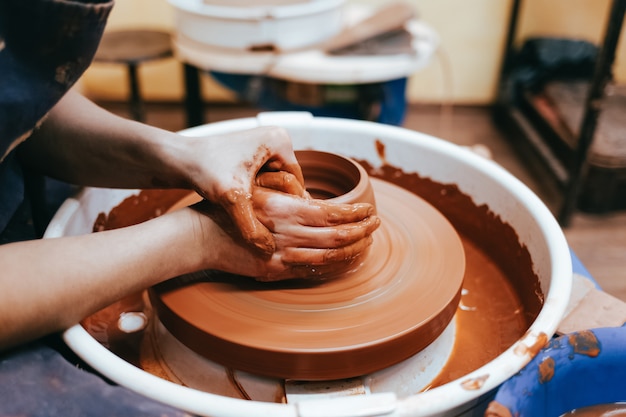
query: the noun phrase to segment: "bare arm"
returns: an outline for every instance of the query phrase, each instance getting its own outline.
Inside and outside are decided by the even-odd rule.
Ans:
[[[70,93],[56,106],[42,125],[19,149],[20,157],[35,170],[76,184],[130,188],[189,188],[197,191],[208,201],[193,209],[188,208],[132,227],[88,235],[2,245],[0,251],[0,349],[64,328],[118,299],[171,277],[202,269],[216,269],[266,280],[306,277],[349,266],[365,252],[379,223],[372,206],[365,204],[339,205],[306,198],[301,172],[285,131],[278,128],[261,128],[218,137],[189,138],[114,116],[75,93]],[[256,177],[260,171],[277,173],[291,185],[276,187],[292,194],[256,187]]]
[[[198,268],[201,264],[200,249],[203,235],[215,233],[210,224],[201,224],[195,219],[182,212],[159,218],[133,227],[80,236],[38,240],[4,245],[0,247],[0,262],[3,266],[0,279],[0,349],[69,327],[88,315],[119,299],[163,280]]]
[[[245,240],[268,255],[274,251],[275,245],[268,230],[255,218],[251,201],[252,189],[258,171],[288,172],[303,188],[302,173],[293,152],[290,138],[284,130],[276,127],[265,127],[216,136],[202,137],[188,137],[125,119],[109,113],[75,92],[69,92],[55,107],[41,126],[19,149],[20,157],[31,169],[74,184],[118,188],[192,188],[205,198],[224,207],[236,224]]]
[[[277,250],[269,257],[252,249],[241,240],[223,208],[205,201],[192,208],[185,208],[134,226],[80,236],[55,238],[9,244],[0,246],[0,345],[0,350],[68,327],[111,303],[169,278],[203,269],[215,269],[265,280],[318,276],[325,272],[353,268],[372,241],[371,235],[380,223],[369,205],[328,205],[322,201],[314,201],[257,187],[254,198],[264,202],[259,214],[277,241]],[[348,219],[346,223],[337,226],[336,218]],[[305,218],[290,216],[292,212],[300,212]]]
[[[186,145],[180,135],[117,116],[101,108],[78,93],[70,91],[51,111],[46,119],[30,138],[21,145],[19,151],[23,162],[30,168],[43,174],[75,184],[116,188],[193,188],[188,180],[176,157],[186,150]]]

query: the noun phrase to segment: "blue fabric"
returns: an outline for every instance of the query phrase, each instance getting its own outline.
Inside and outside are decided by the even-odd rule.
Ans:
[[[0,6],[0,161],[0,232],[4,229],[24,197],[24,184],[14,151],[10,152],[19,139],[26,137],[60,99],[74,84],[90,64],[101,38],[113,1],[17,0],[2,0]]]
[[[498,390],[494,400],[506,407],[512,416],[521,417],[556,417],[564,415],[572,410],[598,404],[607,404],[626,401],[624,386],[626,378],[626,328],[600,328],[571,333],[551,340],[548,346],[543,349],[517,374],[505,382]]]

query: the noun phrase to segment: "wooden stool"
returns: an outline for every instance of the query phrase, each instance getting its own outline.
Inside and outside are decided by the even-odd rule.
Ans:
[[[127,66],[130,91],[130,108],[132,118],[138,121],[144,121],[144,113],[137,71],[138,65],[145,62],[171,57],[173,53],[170,34],[166,32],[153,30],[119,30],[105,33],[93,61],[98,62],[123,64]]]

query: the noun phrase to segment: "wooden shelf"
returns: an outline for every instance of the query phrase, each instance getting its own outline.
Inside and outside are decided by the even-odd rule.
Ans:
[[[598,53],[592,78],[583,86],[554,85],[545,87],[543,93],[517,91],[515,100],[512,99],[511,77],[515,53],[513,46],[521,0],[514,0],[512,5],[498,100],[494,108],[494,115],[498,124],[510,131],[512,140],[521,141],[538,156],[564,190],[563,202],[559,217],[562,226],[567,226],[575,209],[580,208],[601,212],[616,209],[626,208],[626,197],[621,199],[613,194],[626,194],[626,162],[626,150],[622,140],[610,139],[597,143],[599,120],[607,100],[606,89],[612,78],[612,68],[626,8],[626,0],[613,0],[605,29],[603,40]],[[615,120],[622,124],[618,117],[603,126],[610,131],[626,131],[614,126]],[[623,106],[623,102],[618,95],[618,100],[611,100]],[[615,178],[606,177],[610,170]],[[597,153],[600,147],[608,148]],[[602,192],[607,195],[602,199]]]

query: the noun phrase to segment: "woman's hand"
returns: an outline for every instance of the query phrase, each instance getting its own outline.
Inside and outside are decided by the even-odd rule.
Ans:
[[[194,190],[207,199],[222,206],[238,226],[244,239],[262,252],[271,254],[275,247],[269,231],[255,218],[251,204],[252,185],[258,171],[282,171],[292,173],[294,181],[291,193],[303,189],[302,173],[294,154],[290,138],[284,129],[275,127],[263,127],[220,135],[201,137],[189,137],[125,119],[109,113],[75,92],[70,92],[54,107],[46,119],[27,141],[20,146],[20,159],[29,169],[73,184],[112,188],[181,188]]]
[[[304,190],[302,173],[294,154],[290,137],[284,129],[276,127],[263,127],[220,135],[201,137],[184,136],[120,118],[105,111],[76,93],[69,93],[64,97],[30,138],[20,146],[20,158],[31,169],[75,184],[113,188],[176,188],[193,189],[206,199],[220,206],[232,221],[231,236],[239,235],[239,244],[249,247],[255,257],[270,258],[284,243],[277,243],[276,239],[283,236],[283,231],[277,234],[266,219],[264,223],[256,213],[253,203],[253,187],[258,185],[301,197],[309,197]],[[283,248],[280,252],[288,263],[293,253]],[[351,222],[339,214],[339,221],[332,227]],[[345,245],[344,251],[349,250],[349,245]],[[329,248],[337,249],[332,243]]]
[[[239,235],[237,227],[224,210],[205,201],[194,205],[193,209],[207,216],[201,222],[209,221],[220,226],[221,230],[219,242],[212,240],[206,242],[211,259],[207,268],[251,277],[263,281],[273,281],[294,278],[307,278],[354,269],[372,242],[372,234],[381,223],[371,204],[339,204],[310,199],[269,189],[265,187],[253,186],[252,200],[255,216],[270,233],[275,244],[275,251],[269,255],[252,249]]]
[[[272,180],[272,176],[264,177],[271,183],[261,184],[299,196],[305,196],[303,176],[294,154],[290,138],[284,129],[276,127],[261,127],[255,129],[202,138],[187,138],[193,155],[187,155],[186,168],[189,181],[200,195],[206,199],[220,205],[230,217],[238,229],[243,240],[268,256],[276,251],[276,243],[269,229],[257,217],[254,211],[252,196],[252,189],[256,182],[257,174],[266,172],[278,174]],[[291,174],[286,176],[281,173]]]

